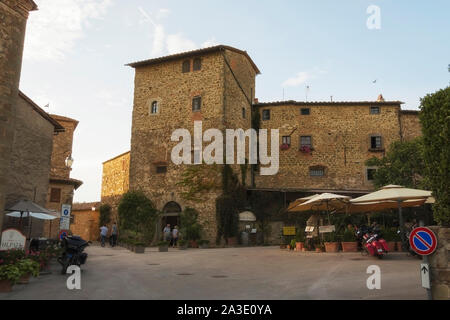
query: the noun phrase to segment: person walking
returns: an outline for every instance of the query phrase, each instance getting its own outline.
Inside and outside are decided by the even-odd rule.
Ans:
[[[106,225],[103,225],[100,229],[101,242],[101,246],[104,247],[105,247],[105,243],[108,232],[108,227],[107,229]]]
[[[177,246],[178,239],[179,237],[179,233],[178,226],[175,226],[173,230],[172,231],[172,246],[173,248]]]
[[[171,242],[172,235],[171,228],[170,224],[167,224],[163,231],[164,235],[164,241],[169,242]]]
[[[117,226],[115,222],[114,223],[112,227],[112,247],[115,247],[117,243],[117,241],[118,231]]]

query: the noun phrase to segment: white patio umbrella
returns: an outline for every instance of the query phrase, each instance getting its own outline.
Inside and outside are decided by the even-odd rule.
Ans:
[[[310,200],[315,197],[319,196],[319,194],[315,194],[315,195],[310,196],[298,199],[290,203],[290,204],[287,209],[288,212],[294,212],[289,210],[293,209],[299,205],[309,200]]]
[[[8,216],[15,217],[20,219],[20,227],[22,224],[22,218],[30,216],[30,217],[35,218],[42,220],[53,220],[59,218],[56,214],[46,209],[31,201],[27,200],[22,200],[13,205],[5,210],[11,212],[6,214]],[[29,238],[31,235],[31,220],[30,222]]]
[[[346,206],[349,201],[351,197],[334,194],[329,193],[326,193],[311,197],[310,199],[288,210],[290,212],[294,212],[317,211],[325,211],[329,212],[330,209],[338,210]]]
[[[430,191],[406,188],[401,186],[393,185],[389,185],[377,191],[355,199],[351,200],[350,203],[355,205],[362,204],[370,205],[387,206],[391,205],[396,202],[399,210],[399,218],[400,228],[403,232],[403,221],[402,208],[420,205],[426,202],[430,198],[432,197],[432,192]],[[404,233],[402,232],[402,239]]]

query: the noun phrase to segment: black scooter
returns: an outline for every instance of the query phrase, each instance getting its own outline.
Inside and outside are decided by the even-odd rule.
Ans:
[[[63,239],[62,242],[63,253],[57,260],[62,266],[61,274],[66,274],[68,267],[72,265],[76,265],[80,267],[81,265],[85,264],[88,256],[88,254],[83,252],[86,247],[90,244],[84,240],[80,237],[74,236],[68,236]]]

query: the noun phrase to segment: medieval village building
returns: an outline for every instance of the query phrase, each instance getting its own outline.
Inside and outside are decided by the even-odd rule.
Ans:
[[[287,203],[302,196],[325,192],[330,192],[358,196],[373,191],[372,176],[375,168],[366,167],[365,162],[370,158],[383,156],[393,141],[412,139],[422,134],[417,112],[401,110],[401,101],[385,101],[381,94],[377,101],[323,102],[300,102],[292,101],[260,103],[255,98],[255,78],[261,72],[246,52],[230,47],[221,45],[209,48],[128,64],[135,69],[135,85],[132,124],[131,151],[103,163],[102,203],[109,203],[116,207],[121,195],[129,190],[142,190],[164,214],[163,223],[177,224],[179,214],[187,207],[195,208],[204,227],[205,238],[214,241],[217,233],[216,210],[216,200],[222,190],[210,190],[203,195],[204,200],[200,202],[185,199],[183,186],[179,185],[187,166],[173,164],[171,160],[171,150],[177,143],[171,141],[172,131],[183,127],[192,133],[195,121],[202,121],[204,131],[213,128],[221,130],[240,128],[244,130],[252,128],[253,113],[259,113],[259,125],[261,129],[280,129],[280,168],[277,175],[261,176],[257,170],[249,170],[243,180],[239,165],[232,165],[233,170],[249,191],[266,191],[283,193]]]

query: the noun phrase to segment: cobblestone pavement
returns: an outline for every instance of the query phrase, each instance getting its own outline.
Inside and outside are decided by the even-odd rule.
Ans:
[[[213,299],[236,300],[247,299],[251,300],[304,299],[426,299],[426,291],[420,287],[420,261],[401,253],[394,253],[381,260],[356,253],[345,254],[305,253],[291,252],[273,247],[251,248],[211,249],[206,250],[192,249],[185,251],[172,249],[167,253],[159,253],[155,248],[147,249],[145,254],[136,254],[122,248],[104,248],[92,246],[87,249],[89,257],[86,265],[82,267],[81,280],[81,290],[68,290],[66,286],[67,276],[60,274],[60,267],[55,262],[51,266],[51,274],[32,279],[28,285],[15,285],[12,293],[0,293],[0,300],[11,299],[171,299],[179,300],[191,299],[209,300]],[[382,290],[368,290],[366,284],[368,277],[367,268],[372,265],[379,265],[382,273]]]

